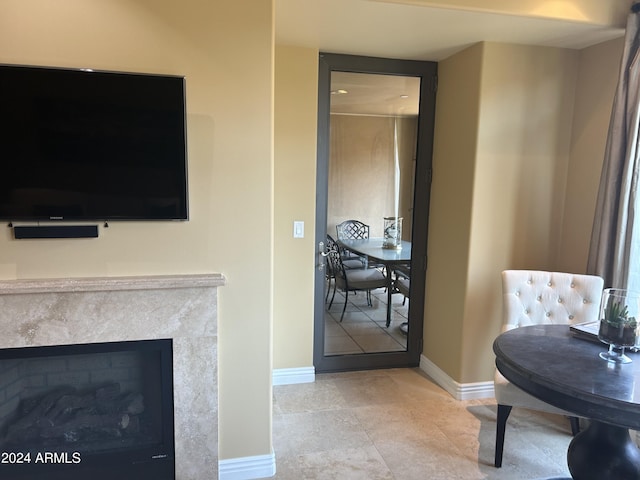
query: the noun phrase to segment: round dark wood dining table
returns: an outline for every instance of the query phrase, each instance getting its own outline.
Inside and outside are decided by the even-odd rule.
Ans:
[[[628,353],[633,362],[626,364],[614,364],[600,358],[598,354],[609,347],[605,344],[574,338],[567,325],[534,325],[514,329],[497,336],[493,345],[498,370],[512,383],[532,395],[552,405],[589,419],[589,426],[573,438],[568,448],[567,461],[572,478],[578,480],[640,480],[640,451],[630,437],[629,429],[640,430],[640,354]]]

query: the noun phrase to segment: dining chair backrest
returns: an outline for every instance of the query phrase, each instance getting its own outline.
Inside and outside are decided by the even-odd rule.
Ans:
[[[522,326],[529,325],[550,323],[559,324],[570,324],[598,320],[600,302],[603,286],[603,279],[598,276],[557,272],[522,270],[507,270],[502,273],[503,293],[503,331]]]
[[[394,289],[400,293],[406,298],[410,298],[410,266],[401,265],[394,268]]]
[[[338,240],[352,239],[365,239],[369,238],[369,226],[360,221],[356,220],[347,220],[337,225],[336,224],[337,235]]]
[[[327,247],[326,256],[331,274],[339,286],[344,286],[346,279],[345,268],[343,264],[339,247],[333,238],[329,235],[327,235]]]

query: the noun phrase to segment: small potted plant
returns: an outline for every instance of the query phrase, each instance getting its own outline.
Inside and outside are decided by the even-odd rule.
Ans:
[[[638,328],[638,323],[635,316],[632,315],[629,310],[629,305],[631,305],[633,312],[637,314],[637,306],[638,300],[637,295],[631,294],[625,290],[615,289],[606,289],[603,294],[601,309],[600,323],[598,336],[600,340],[610,346],[609,352],[599,354],[601,357],[617,363],[626,363],[632,360],[624,355],[624,348],[635,346]]]
[[[628,307],[614,297],[610,296],[604,311],[604,317],[601,322],[599,331],[599,335],[608,342],[620,346],[632,346],[635,344],[637,323],[635,317],[629,316]]]

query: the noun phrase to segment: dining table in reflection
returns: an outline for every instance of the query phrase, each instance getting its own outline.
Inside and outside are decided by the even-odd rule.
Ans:
[[[589,419],[589,426],[573,438],[567,451],[567,462],[572,478],[579,480],[607,480],[640,479],[640,451],[630,436],[629,429],[640,430],[640,354],[629,354],[633,361],[628,364],[614,364],[599,357],[599,353],[607,350],[607,344],[575,338],[571,333],[568,325],[557,325],[547,324],[519,327],[499,335],[493,345],[498,370],[512,383],[535,397],[559,408]]]
[[[385,239],[376,237],[365,239],[338,239],[337,242],[339,246],[367,259],[368,262],[383,265],[386,271],[385,273],[387,280],[387,294],[386,327],[390,326],[391,320],[393,285],[393,279],[391,273],[395,267],[402,266],[410,266],[411,260],[411,242],[402,240],[398,248],[387,248],[383,246]]]

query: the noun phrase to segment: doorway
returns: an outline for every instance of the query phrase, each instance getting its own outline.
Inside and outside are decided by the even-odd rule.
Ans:
[[[436,63],[321,53],[319,59],[316,239],[318,250],[315,284],[314,331],[314,366],[318,372],[411,366],[419,365],[422,343],[429,201],[437,67]],[[378,263],[375,256],[362,258],[366,268],[376,268],[389,279],[389,284],[367,292],[350,293],[347,300],[339,289],[335,292],[325,265],[326,243],[339,235],[335,226],[346,220],[355,219],[366,224],[371,243],[387,238],[386,219],[402,217],[402,233],[398,232],[398,249],[401,238],[404,251],[394,263]],[[398,270],[410,272],[410,292],[395,288]],[[365,345],[377,336],[383,342],[370,347]]]

